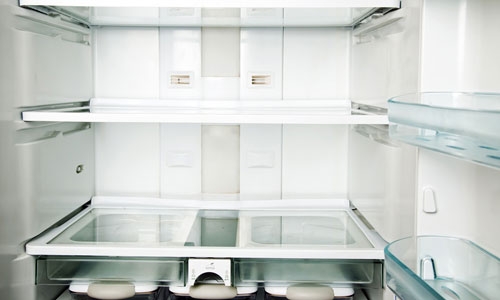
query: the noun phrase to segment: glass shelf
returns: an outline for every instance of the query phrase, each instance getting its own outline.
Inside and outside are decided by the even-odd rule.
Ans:
[[[347,100],[227,100],[220,101],[204,100],[172,100],[150,99],[109,99],[100,98],[91,100],[89,106],[61,108],[51,108],[40,110],[22,112],[23,121],[74,122],[118,122],[159,123],[195,123],[226,124],[388,124],[387,116],[384,111],[371,112],[357,108],[351,110],[351,103]]]
[[[264,0],[240,0],[234,1],[202,0],[165,1],[151,0],[127,0],[123,1],[107,0],[21,0],[19,4],[39,10],[62,14],[73,18],[87,25],[101,25],[123,26],[127,25],[154,26],[229,26],[233,27],[256,26],[353,26],[375,12],[399,8],[400,0],[359,0],[355,1],[345,0],[301,0],[297,1],[277,0],[272,1]]]
[[[406,143],[447,154],[464,159],[495,167],[500,167],[500,94],[448,93],[423,93],[421,94],[412,94],[390,99],[388,105],[388,111],[389,121],[396,124],[390,125],[390,137]]]
[[[387,285],[402,299],[433,299],[452,300],[461,299],[465,300],[480,299],[497,299],[500,294],[500,260],[475,244],[466,240],[448,237],[426,236],[401,239],[390,244],[385,248],[387,279]]]
[[[90,206],[64,224],[29,242],[26,246],[27,253],[37,257],[37,282],[41,284],[59,284],[73,282],[90,282],[100,279],[107,281],[122,281],[160,285],[185,286],[187,279],[186,266],[191,259],[204,258],[231,260],[235,286],[253,286],[266,283],[271,286],[286,286],[293,283],[310,282],[323,282],[338,287],[383,287],[383,247],[387,244],[376,232],[368,228],[350,208],[349,200],[341,199],[312,199],[252,201],[172,200],[148,198],[95,197]]]
[[[284,207],[269,209],[196,209],[178,207],[107,207],[91,206],[57,229],[27,244],[27,253],[35,255],[125,256],[130,257],[144,256],[159,257],[227,257],[270,258],[283,258],[376,259],[382,258],[381,243],[348,207],[340,208],[311,209],[306,211],[298,211],[289,207]]]

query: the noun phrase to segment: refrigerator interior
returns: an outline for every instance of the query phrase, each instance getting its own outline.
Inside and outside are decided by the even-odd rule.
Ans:
[[[150,197],[160,199],[250,201],[313,199],[348,199],[388,243],[407,236],[426,235],[457,236],[472,240],[498,257],[500,250],[498,235],[499,187],[500,172],[496,169],[410,146],[390,138],[386,124],[313,124],[275,124],[246,122],[242,124],[146,122],[22,122],[19,117],[21,111],[62,102],[79,103],[93,99],[115,98],[119,101],[141,104],[144,99],[219,101],[233,104],[237,101],[311,101],[326,101],[341,106],[347,101],[383,107],[390,97],[417,92],[500,92],[500,43],[496,30],[500,24],[495,16],[500,4],[488,0],[402,1],[401,8],[358,27],[304,26],[160,26],[104,25],[85,29],[68,22],[61,26],[50,17],[31,11],[15,8],[16,18],[11,17],[11,1],[3,0],[0,19],[3,38],[14,43],[0,43],[2,58],[1,136],[2,141],[1,267],[13,275],[1,279],[2,293],[13,299],[53,299],[59,292],[60,286],[35,285],[35,261],[23,252],[24,243],[84,204],[92,197]],[[391,298],[388,289],[366,289],[368,299]],[[219,17],[234,18],[235,9],[212,11]],[[436,209],[424,209],[430,194]]]

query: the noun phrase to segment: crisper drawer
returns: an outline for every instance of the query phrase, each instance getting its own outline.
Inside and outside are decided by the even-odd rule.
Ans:
[[[384,270],[382,261],[372,260],[328,260],[306,259],[297,259],[293,260],[287,259],[235,259],[234,263],[235,281],[235,286],[250,286],[258,284],[268,286],[290,286],[296,284],[312,283],[315,284],[325,284],[334,287],[350,287],[379,288],[383,287],[383,274]]]
[[[52,257],[41,257],[37,259],[36,280],[38,284],[68,284],[78,282],[93,282],[97,281],[116,282],[146,283],[156,285],[185,285],[184,272],[185,260],[178,258],[129,258],[107,257],[77,257],[73,256],[63,257]]]
[[[138,198],[101,198],[95,197],[90,206],[64,224],[29,242],[26,246],[27,253],[38,257],[38,283],[116,281],[125,281],[133,283],[151,282],[156,285],[187,287],[204,281],[205,275],[215,274],[219,277],[212,280],[237,287],[274,286],[286,287],[296,284],[324,284],[333,287],[382,287],[383,269],[383,247],[386,243],[349,208],[349,201],[332,199],[329,207],[324,200],[293,201],[271,200],[264,202],[248,201],[197,201]]]

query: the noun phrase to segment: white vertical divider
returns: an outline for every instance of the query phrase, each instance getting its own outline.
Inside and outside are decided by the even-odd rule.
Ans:
[[[197,198],[201,193],[201,125],[197,124],[161,124],[161,197],[164,198],[181,198],[190,197]]]
[[[95,125],[96,181],[96,195],[133,196],[145,196],[158,197],[159,193],[159,124],[123,124],[99,123]],[[105,27],[96,29],[94,37],[95,89],[95,97],[159,98],[158,52],[158,28]]]
[[[163,99],[201,99],[202,95],[201,80],[201,28],[176,28],[162,27],[160,30],[160,97]],[[183,84],[177,84],[175,78],[182,78],[177,76],[188,76],[188,82]]]
[[[242,28],[240,33],[241,39],[241,52],[240,71],[241,75],[240,86],[240,98],[243,100],[253,100],[257,99],[266,100],[282,100],[282,78],[283,66],[282,62],[283,50],[283,28]],[[252,85],[252,76],[270,76],[269,84],[263,85]]]
[[[246,200],[261,199],[281,199],[281,157],[282,125],[240,125],[240,199]],[[240,70],[241,74],[240,87],[240,100],[282,101],[282,56],[283,28],[241,28],[241,39]],[[252,77],[264,79],[267,84],[256,85],[252,83]]]
[[[201,124],[160,124],[160,194],[162,198],[198,198],[201,192]],[[171,28],[165,27],[160,29],[160,99],[201,99],[202,95],[201,66],[201,28]],[[177,78],[183,84],[178,84]]]
[[[281,149],[282,125],[240,125],[240,199],[244,200],[277,199],[281,199]]]
[[[331,125],[283,125],[282,198],[315,197],[319,198],[330,197],[346,197],[347,191],[347,127],[343,125],[339,126]],[[349,31],[344,29],[328,28],[284,28],[283,67],[283,101],[297,99],[346,99],[348,95],[349,61],[349,46],[350,42]]]

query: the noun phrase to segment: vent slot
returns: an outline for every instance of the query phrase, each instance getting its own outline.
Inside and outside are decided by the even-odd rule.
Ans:
[[[174,74],[170,76],[170,84],[174,86],[187,86],[191,84],[191,76],[189,75]]]
[[[271,79],[271,75],[251,75],[251,86],[271,86],[272,81]]]

